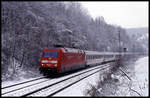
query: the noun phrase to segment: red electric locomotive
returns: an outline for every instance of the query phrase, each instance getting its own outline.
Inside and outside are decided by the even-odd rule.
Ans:
[[[86,64],[85,57],[85,52],[83,50],[68,48],[62,48],[48,49],[44,48],[42,55],[42,57],[40,63],[40,71],[45,72],[61,73],[72,70],[82,68],[84,68],[86,66],[85,62]]]

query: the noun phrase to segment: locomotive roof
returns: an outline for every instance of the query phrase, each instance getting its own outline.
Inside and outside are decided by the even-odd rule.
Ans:
[[[65,47],[63,48],[67,51],[66,52],[78,53],[82,51],[83,52],[84,51],[86,53],[84,54],[91,55],[119,55],[121,53],[117,52],[105,52],[91,51],[86,51],[84,50],[72,48]]]
[[[66,52],[78,53],[82,51],[83,50],[71,48],[65,48],[65,47],[63,48],[67,51]]]

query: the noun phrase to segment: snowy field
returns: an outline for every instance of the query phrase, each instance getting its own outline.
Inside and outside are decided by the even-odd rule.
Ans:
[[[143,57],[145,58],[140,58],[139,60],[135,62],[135,77],[132,77],[133,81],[133,85],[132,88],[137,90],[140,94],[142,96],[148,96],[149,94],[148,95],[149,83],[148,85],[149,81],[149,77],[148,79],[149,72],[149,68],[148,64],[149,66],[148,62],[149,64],[148,57]]]
[[[132,64],[135,64],[130,66],[134,66],[134,75],[131,75],[131,77],[132,81],[128,80],[126,76],[121,76],[123,75],[118,76],[119,80],[119,83],[116,84],[118,89],[117,90],[115,94],[109,95],[108,96],[148,96],[149,94],[148,95],[149,84],[148,79],[149,81],[148,76],[148,57],[142,57],[144,58],[140,58],[134,63]],[[85,90],[89,88],[89,84],[96,85],[97,81],[98,81],[99,73],[95,74],[79,82],[64,90],[56,94],[55,96],[87,96],[89,95],[85,95]],[[106,94],[105,96],[107,96],[107,93]],[[131,70],[133,71],[132,68]]]
[[[24,82],[29,81],[40,77],[31,78],[27,78],[29,79],[21,77],[18,81],[17,79],[12,81],[7,81],[1,82],[1,86],[3,89],[3,87],[12,85]]]
[[[60,92],[53,96],[86,96],[84,91],[86,90],[84,89],[88,89],[89,85],[87,84],[91,84],[96,85],[97,78],[99,77],[99,73],[95,73],[97,74],[94,74],[90,76],[87,78],[86,78],[79,82],[75,84],[64,90]]]

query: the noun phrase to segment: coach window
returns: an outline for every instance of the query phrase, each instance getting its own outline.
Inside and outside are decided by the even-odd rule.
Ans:
[[[106,55],[102,56],[105,58],[106,58]]]
[[[111,57],[109,56],[111,55],[107,55],[107,58]]]
[[[99,57],[100,58],[101,58],[100,54]]]
[[[110,55],[110,58],[112,58],[112,55]]]
[[[111,56],[111,54],[109,57],[110,60]]]
[[[107,58],[110,58],[110,55],[108,55]]]

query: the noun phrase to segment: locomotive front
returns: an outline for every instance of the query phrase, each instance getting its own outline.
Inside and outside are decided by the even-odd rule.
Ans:
[[[43,72],[51,72],[55,73],[59,72],[60,58],[61,53],[60,49],[44,49],[40,63],[40,71]]]

